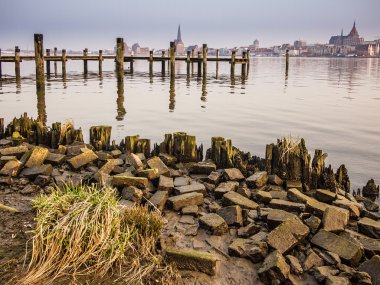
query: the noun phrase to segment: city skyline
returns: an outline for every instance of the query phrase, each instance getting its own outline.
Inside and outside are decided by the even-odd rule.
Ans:
[[[380,2],[373,0],[366,1],[365,4],[350,0],[338,0],[331,3],[326,0],[307,4],[300,0],[293,0],[285,4],[279,1],[270,4],[245,0],[236,1],[234,6],[220,4],[216,5],[195,0],[185,9],[181,9],[183,4],[170,0],[165,3],[158,3],[146,1],[139,2],[111,0],[109,5],[95,6],[97,1],[82,1],[78,3],[72,0],[68,0],[56,11],[48,8],[51,4],[46,0],[27,1],[21,0],[16,4],[10,0],[2,0],[4,9],[0,10],[0,26],[4,27],[0,32],[0,48],[10,48],[16,45],[23,49],[33,49],[33,33],[44,33],[46,47],[56,46],[69,49],[82,49],[87,46],[91,50],[112,48],[116,37],[123,37],[126,42],[131,45],[136,42],[142,45],[157,48],[166,48],[175,37],[179,23],[181,25],[183,42],[187,45],[207,43],[211,47],[225,47],[248,46],[256,39],[260,39],[260,46],[267,47],[288,43],[292,44],[296,40],[304,40],[308,43],[327,43],[331,35],[339,35],[342,28],[345,32],[350,30],[354,21],[356,21],[359,32],[366,40],[372,40],[380,35],[380,18],[376,15],[380,8]],[[36,14],[36,6],[42,7]],[[196,22],[192,15],[198,16]]]

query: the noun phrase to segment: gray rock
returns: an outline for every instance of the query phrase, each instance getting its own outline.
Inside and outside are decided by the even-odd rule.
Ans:
[[[288,180],[287,182],[286,180],[286,189],[288,190],[294,188],[300,191],[304,190],[303,189],[301,181],[292,180]]]
[[[261,268],[259,269],[258,274],[261,281],[265,284],[280,284],[284,282],[288,279],[290,272],[290,268],[285,259],[281,253],[277,251],[274,251],[268,255],[265,259]]]
[[[305,205],[301,203],[299,203],[288,201],[277,199],[272,199],[269,204],[269,207],[276,209],[279,209],[292,212],[296,212],[299,213],[304,211],[305,209]]]
[[[198,206],[194,205],[189,205],[191,206],[187,206],[183,208],[182,207],[181,213],[182,211],[182,214],[186,215],[190,215],[195,217],[198,216],[199,209]]]
[[[249,239],[245,239],[237,238],[230,244],[228,248],[228,252],[230,256],[235,256],[243,258],[249,258],[253,263],[257,263],[260,262],[267,256],[268,252],[268,248],[266,243],[261,241],[256,241]]]
[[[222,208],[216,211],[216,214],[220,215],[226,222],[228,226],[241,226],[243,223],[242,210],[240,206],[236,205],[234,206],[230,206]]]
[[[141,200],[143,196],[143,192],[141,190],[134,186],[127,186],[129,187],[124,187],[122,191],[122,198],[130,201],[140,203]]]
[[[214,191],[214,194],[217,199],[218,199],[222,198],[225,193],[227,193],[231,191],[235,191],[238,189],[239,183],[235,181],[227,181],[229,182],[224,182],[220,184],[219,185]]]
[[[260,232],[261,228],[261,226],[254,223],[250,223],[250,224],[244,227],[241,227],[238,229],[237,236],[241,238],[248,238],[253,235],[254,235],[259,232]]]
[[[258,190],[253,192],[253,196],[254,200],[260,203],[264,203],[265,204],[269,203],[272,199],[272,195],[269,192],[261,190]]]
[[[326,189],[317,189],[315,196],[318,201],[330,204],[335,200],[337,199],[337,194]]]
[[[209,175],[212,172],[216,170],[216,164],[210,161],[203,161],[194,164],[191,166],[189,172],[193,174],[205,174]]]
[[[72,168],[76,170],[86,165],[91,162],[95,161],[95,160],[99,158],[97,156],[92,150],[88,149],[84,149],[83,148],[84,152],[71,158],[67,161]]]
[[[321,219],[313,215],[306,219],[305,218],[304,222],[310,229],[311,233],[316,233],[318,231],[321,224]]]
[[[162,175],[159,177],[159,181],[158,190],[161,191],[169,191],[167,192],[171,193],[174,187],[173,178],[169,177],[167,177]]]
[[[372,284],[375,285],[380,285],[380,256],[378,255],[374,255],[371,259],[366,261],[361,264],[360,265],[358,269],[369,274],[372,280]]]
[[[283,210],[277,209],[270,209],[270,210],[267,216],[267,225],[270,230],[274,229],[275,228],[283,222],[289,220],[291,220],[297,218],[297,216],[293,214]]]
[[[204,203],[203,193],[193,192],[190,193],[184,194],[168,198],[168,205],[176,211],[180,210],[185,207],[187,206],[194,205],[200,205]]]
[[[52,165],[48,164],[44,165],[43,165],[27,168],[23,169],[23,170],[20,175],[25,177],[31,180],[33,180],[39,175],[41,175],[50,176],[53,170],[53,169]]]
[[[320,267],[315,267],[313,271],[313,276],[319,281],[317,282],[322,282],[326,280],[327,277],[334,276],[338,274],[339,272],[339,270],[332,268],[334,267],[328,266],[318,266]]]
[[[207,181],[209,183],[214,185],[218,185],[220,183],[222,176],[222,174],[220,172],[216,171],[212,171],[209,175]]]
[[[266,171],[261,171],[255,173],[246,179],[246,184],[247,182],[248,187],[255,188],[260,188],[263,186],[265,186],[268,180],[268,175]]]
[[[245,178],[239,169],[235,168],[227,168],[229,169],[224,169],[224,176],[226,180],[233,181],[243,181]]]
[[[191,183],[191,178],[186,176],[181,176],[183,177],[176,177],[174,180],[174,187],[178,187],[188,185]]]
[[[363,218],[358,221],[358,226],[359,232],[363,233],[363,234],[376,239],[380,239],[380,221],[376,221],[366,217],[364,218]]]
[[[159,175],[170,176],[170,171],[169,169],[163,162],[159,157],[155,157],[151,158],[146,162],[148,166],[152,169],[157,169]]]
[[[226,222],[221,216],[214,213],[210,213],[203,216],[199,219],[199,223],[200,227],[205,229],[210,232],[214,235],[221,235],[227,232],[228,230],[228,226]]]
[[[226,206],[235,205],[239,205],[241,208],[246,209],[250,209],[254,210],[259,208],[259,205],[251,200],[250,200],[235,192],[231,191],[223,195],[222,202],[222,204]]]
[[[206,189],[204,185],[200,183],[196,182],[192,183],[193,184],[183,186],[175,187],[174,190],[175,194],[178,195],[194,192],[205,194],[206,194]]]
[[[303,269],[301,264],[297,258],[295,256],[291,255],[287,255],[286,258],[288,261],[290,266],[291,272],[292,272],[297,275],[301,275],[303,273]]]
[[[304,271],[308,271],[313,268],[316,267],[322,266],[324,265],[324,261],[312,250],[309,250],[308,254],[303,265],[303,267]]]
[[[283,181],[279,176],[275,175],[269,175],[268,178],[268,182],[272,185],[282,186],[283,185]]]
[[[168,199],[168,192],[166,191],[157,191],[157,192],[153,194],[153,195],[149,200],[149,201],[148,205],[152,205],[152,206],[157,208],[161,211],[164,209],[166,202]]]

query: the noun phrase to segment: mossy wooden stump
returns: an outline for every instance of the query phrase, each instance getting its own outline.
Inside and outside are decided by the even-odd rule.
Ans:
[[[150,139],[143,139],[138,135],[134,135],[136,136],[129,136],[125,137],[125,150],[130,153],[143,153],[146,158],[149,158],[151,155],[151,144]]]
[[[214,161],[218,169],[219,168],[229,168],[234,167],[234,157],[239,153],[233,148],[232,143],[231,139],[226,139],[222,137],[212,137],[211,140],[211,148],[207,151],[206,158]]]
[[[90,129],[90,143],[95,149],[96,150],[108,150],[110,146],[110,140],[112,127],[110,126],[92,126]]]
[[[160,145],[155,147],[154,151],[157,156],[159,152],[160,153],[164,153],[175,156],[178,162],[195,162],[203,160],[203,145],[197,147],[196,141],[196,137],[188,134],[184,132],[176,132],[172,134],[165,134],[164,142],[160,143]]]
[[[4,138],[4,118],[0,118],[0,139]]]

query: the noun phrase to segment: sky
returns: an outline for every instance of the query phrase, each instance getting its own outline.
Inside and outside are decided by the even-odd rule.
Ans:
[[[286,0],[259,1],[255,0],[211,1],[201,0],[182,1],[177,0],[102,0],[63,0],[59,1],[49,0],[0,0],[0,49],[13,48],[16,44],[22,49],[33,49],[33,33],[40,33],[44,34],[44,48],[53,47],[80,50],[86,47],[93,50],[114,48],[116,37],[122,37],[129,46],[136,42],[145,47],[156,48],[167,48],[170,41],[176,38],[178,25],[181,24],[182,36],[185,46],[195,44],[207,43],[209,47],[233,47],[246,46],[258,39],[262,48],[285,43],[292,43],[296,40],[305,40],[308,44],[328,42],[330,36],[340,34],[342,27],[345,34],[349,33],[355,20],[359,34],[367,40],[380,39],[380,0]]]

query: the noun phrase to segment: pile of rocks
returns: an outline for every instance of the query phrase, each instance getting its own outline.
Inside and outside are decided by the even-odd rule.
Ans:
[[[340,189],[309,189],[300,181],[282,179],[278,176],[253,167],[245,166],[245,171],[235,167],[219,169],[213,160],[193,162],[178,162],[175,155],[164,153],[149,158],[146,154],[126,151],[122,147],[96,151],[93,146],[80,142],[60,146],[56,149],[24,143],[14,146],[12,139],[1,139],[0,144],[0,190],[9,193],[17,191],[25,195],[50,192],[51,186],[76,185],[83,183],[95,183],[118,188],[121,197],[120,204],[126,208],[140,203],[162,212],[167,222],[160,240],[160,249],[169,262],[174,262],[180,270],[201,272],[210,276],[210,283],[226,273],[220,269],[222,264],[233,267],[237,259],[244,259],[250,264],[242,271],[252,272],[252,285],[256,277],[266,284],[295,284],[307,277],[312,277],[315,283],[336,284],[380,284],[380,221],[376,214],[365,209],[362,203],[372,203],[370,209],[376,209],[375,202],[365,202]]]

